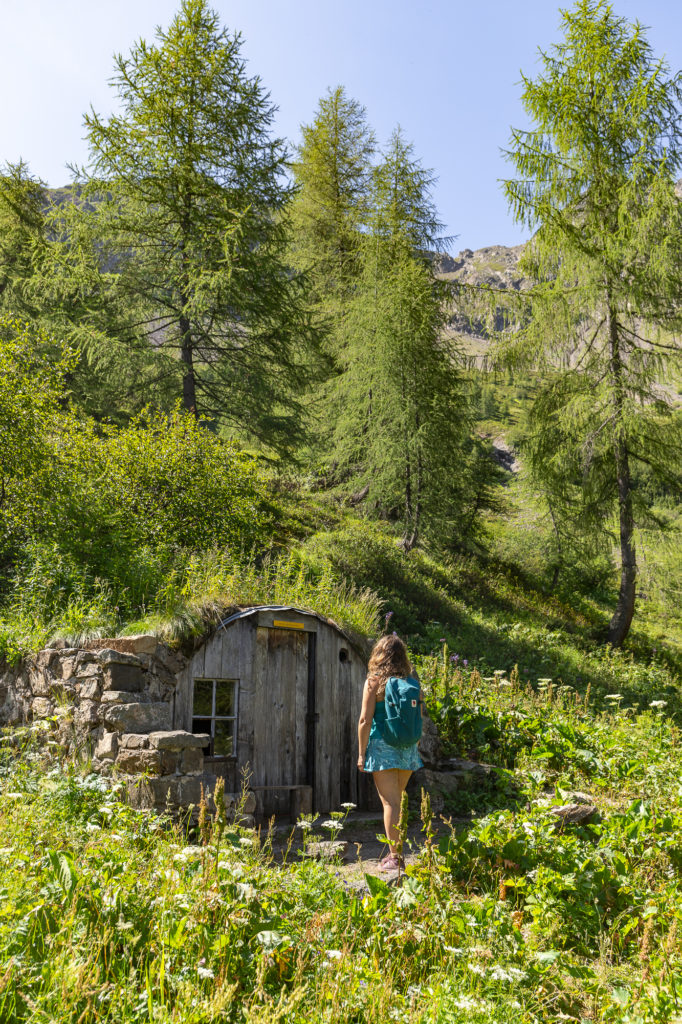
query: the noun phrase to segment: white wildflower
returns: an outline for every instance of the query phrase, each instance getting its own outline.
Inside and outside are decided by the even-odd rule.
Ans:
[[[341,804],[341,807],[346,810],[350,811],[351,810],[355,810],[357,805],[351,802],[346,802]]]
[[[341,951],[332,949],[324,951],[328,960],[340,960],[342,956]]]
[[[241,846],[246,847],[253,847],[253,839],[248,837],[240,837],[239,841]]]
[[[321,823],[321,827],[328,830],[333,831],[340,831],[343,827],[340,822],[331,819]]]
[[[623,695],[619,694],[608,694],[605,698],[606,700],[615,702],[619,701],[623,699]]]
[[[312,823],[309,821],[304,820],[297,822],[297,827],[303,831],[308,831],[312,829]]]
[[[469,963],[468,967],[471,972],[480,976],[484,976],[486,973],[486,969],[481,965],[474,963]]]
[[[203,979],[213,979],[215,976],[213,970],[209,968],[201,966],[197,966],[197,972],[198,976]]]
[[[490,977],[495,980],[500,981],[519,981],[526,978],[526,973],[518,968],[514,967],[509,967],[505,968],[499,965],[495,965],[490,971]]]
[[[663,700],[657,700],[650,702],[649,706],[653,708],[662,708],[666,707],[668,702]]]

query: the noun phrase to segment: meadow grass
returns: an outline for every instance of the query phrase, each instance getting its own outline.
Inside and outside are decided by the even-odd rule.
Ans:
[[[483,795],[475,816],[434,835],[428,799],[422,802],[423,844],[399,888],[370,875],[360,884],[339,865],[327,866],[289,854],[284,863],[274,856],[270,835],[209,819],[199,831],[120,803],[117,784],[62,760],[47,728],[10,734],[2,749],[0,772],[0,1019],[16,1022],[275,1022],[487,1022],[614,1021],[636,1024],[682,1020],[682,946],[679,928],[682,915],[682,755],[679,730],[659,701],[641,713],[615,697],[598,708],[586,696],[539,681],[524,684],[515,673],[488,678],[450,662],[424,659],[421,665],[428,702],[449,751],[482,757],[500,766],[497,791]],[[561,825],[551,808],[574,799],[575,790],[594,801],[599,812],[589,824]]]

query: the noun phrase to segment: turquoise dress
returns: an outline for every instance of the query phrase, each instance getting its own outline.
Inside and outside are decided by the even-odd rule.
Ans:
[[[392,769],[416,770],[424,766],[418,751],[418,743],[406,748],[396,748],[386,743],[382,738],[379,722],[385,721],[385,706],[384,701],[376,701],[374,715],[364,761],[364,771],[371,772]]]

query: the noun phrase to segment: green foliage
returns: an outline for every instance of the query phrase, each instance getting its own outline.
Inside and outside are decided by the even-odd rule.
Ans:
[[[30,175],[27,165],[20,161],[16,164],[8,164],[0,168],[0,308],[4,313],[28,319],[35,316],[39,310],[39,299],[33,294],[32,281],[35,271],[36,250],[41,251],[44,240],[44,219],[45,193],[42,183]]]
[[[200,846],[183,824],[133,810],[120,800],[121,786],[59,759],[49,729],[16,730],[0,748],[0,885],[3,897],[0,955],[4,965],[0,1012],[4,1019],[29,1024],[38,1013],[60,1024],[72,1021],[231,1021],[237,1024],[289,1020],[297,1024],[370,1024],[388,1019],[416,1024],[489,1024],[516,1019],[551,1024],[559,1019],[658,1024],[674,1020],[676,993],[682,980],[679,831],[681,826],[679,730],[661,712],[599,711],[567,692],[529,691],[513,678],[478,686],[490,710],[532,738],[514,774],[526,806],[506,807],[456,827],[432,822],[427,802],[422,807],[424,841],[407,845],[408,868],[400,887],[350,866],[324,866],[302,855],[319,825],[312,817],[299,822],[303,841],[256,833],[219,819],[206,822]],[[593,795],[601,813],[586,825],[561,825],[551,809],[570,800],[577,784]],[[332,832],[353,838],[353,819],[335,811]],[[460,672],[462,702],[467,705],[477,684]],[[560,754],[546,755],[563,738]]]
[[[373,500],[383,514],[400,522],[407,546],[413,546],[424,532],[447,544],[462,525],[467,475],[452,472],[452,464],[465,450],[467,420],[466,403],[452,348],[444,343],[440,333],[444,320],[441,294],[424,250],[434,239],[438,225],[429,194],[430,176],[413,157],[412,149],[397,131],[375,173],[371,233],[364,239],[362,275],[344,323],[343,348],[339,356],[341,372],[333,381],[331,402],[334,418],[334,457],[342,471],[353,473],[359,484],[368,483]]]
[[[230,35],[204,0],[184,0],[168,29],[158,31],[155,45],[140,41],[127,57],[117,56],[113,82],[121,109],[107,120],[92,112],[85,117],[91,162],[76,203],[67,204],[65,221],[56,220],[54,231],[64,242],[54,258],[83,294],[76,334],[87,334],[92,320],[104,328],[89,356],[96,364],[109,334],[117,345],[130,345],[133,363],[125,377],[130,388],[135,388],[134,366],[146,352],[158,357],[157,379],[171,378],[186,410],[215,420],[278,450],[291,452],[303,433],[301,394],[307,381],[315,339],[309,325],[300,283],[284,262],[286,240],[281,213],[292,191],[283,179],[287,156],[285,144],[270,133],[275,110],[257,77],[248,77],[238,34]],[[113,295],[112,318],[105,320],[110,291]]]
[[[311,297],[323,314],[332,318],[332,331],[339,329],[333,319],[343,314],[348,296],[360,268],[361,230],[368,218],[371,177],[371,162],[376,146],[374,135],[366,122],[366,111],[357,101],[348,97],[343,86],[338,86],[320,99],[314,120],[301,128],[302,138],[292,168],[297,190],[289,209],[292,264],[307,274]]]
[[[544,68],[535,80],[524,78],[523,103],[534,125],[529,131],[514,130],[509,156],[520,177],[506,183],[507,196],[516,218],[536,230],[521,263],[537,285],[520,298],[520,330],[504,335],[501,348],[512,363],[540,367],[545,377],[532,411],[528,451],[535,478],[547,492],[555,513],[591,532],[609,530],[614,513],[618,518],[621,567],[620,599],[610,626],[609,639],[620,644],[628,633],[634,610],[637,567],[633,534],[638,515],[633,469],[639,460],[671,488],[680,485],[679,441],[668,395],[659,387],[679,347],[667,332],[678,323],[681,294],[679,274],[682,216],[673,181],[682,159],[679,117],[680,82],[668,76],[666,64],[654,58],[641,26],[617,17],[605,0],[579,0],[572,10],[562,12],[565,39],[542,56]]]
[[[58,412],[60,400],[64,392],[64,377],[70,365],[70,356],[66,351],[56,352],[57,347],[44,333],[33,330],[27,323],[3,314],[0,318],[0,511],[11,520],[14,513],[8,498],[7,491],[11,481],[26,479],[44,465],[49,455],[48,438]]]

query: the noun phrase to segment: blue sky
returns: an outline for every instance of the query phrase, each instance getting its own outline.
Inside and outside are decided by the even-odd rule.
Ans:
[[[340,84],[367,107],[368,118],[383,142],[399,122],[425,165],[434,169],[439,179],[434,196],[447,233],[458,235],[454,249],[518,243],[525,237],[509,216],[498,181],[509,172],[500,152],[508,140],[510,125],[525,125],[520,102],[520,70],[532,75],[537,68],[537,50],[559,39],[559,4],[551,0],[425,0],[421,3],[401,0],[214,0],[213,5],[228,28],[242,31],[250,73],[259,74],[279,109],[277,130],[296,142],[300,124],[311,120],[318,100],[328,87]],[[91,103],[101,114],[112,109],[113,95],[107,85],[114,52],[127,52],[136,38],[152,39],[156,25],[169,23],[178,4],[171,0],[0,0],[0,161],[26,159],[34,173],[53,186],[69,181],[66,163],[86,160],[81,117]],[[682,4],[675,0],[615,0],[615,12],[650,26],[649,39],[657,54],[666,56],[674,72],[682,66]]]

